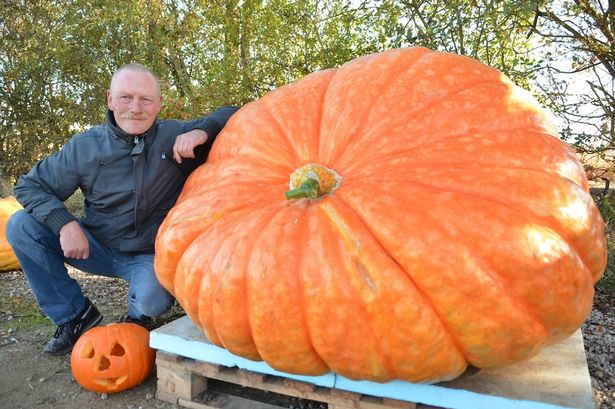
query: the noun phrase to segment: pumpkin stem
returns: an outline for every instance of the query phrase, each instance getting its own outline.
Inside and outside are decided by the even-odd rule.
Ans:
[[[290,181],[290,190],[284,193],[287,200],[293,199],[306,198],[314,199],[332,192],[340,186],[342,177],[334,171],[320,164],[311,163],[303,166],[297,169],[291,174]]]
[[[298,198],[303,198],[305,197],[310,198],[314,198],[318,197],[319,189],[320,186],[318,181],[314,179],[309,179],[303,182],[299,188],[288,190],[290,191],[285,192],[285,196],[287,200]]]

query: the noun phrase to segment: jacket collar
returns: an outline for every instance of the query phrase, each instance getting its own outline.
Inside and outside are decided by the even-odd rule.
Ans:
[[[138,137],[139,140],[143,140],[148,136],[154,134],[157,126],[157,119],[145,133],[138,135],[129,134],[123,130],[117,125],[113,115],[113,111],[107,109],[106,116],[106,125],[114,137],[122,139],[130,143],[134,143],[134,140]]]

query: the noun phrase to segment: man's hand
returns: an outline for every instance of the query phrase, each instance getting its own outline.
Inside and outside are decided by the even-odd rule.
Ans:
[[[204,144],[208,138],[208,134],[203,130],[199,129],[195,129],[191,131],[177,136],[173,148],[173,157],[178,163],[182,163],[182,158],[195,158],[194,149],[198,146]]]
[[[89,244],[86,236],[78,222],[73,220],[62,227],[59,232],[61,248],[62,248],[64,256],[68,258],[79,259],[87,259],[89,256]]]

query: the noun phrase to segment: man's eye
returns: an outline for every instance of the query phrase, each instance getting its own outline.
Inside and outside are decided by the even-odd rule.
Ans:
[[[141,98],[141,101],[142,103],[148,105],[146,104],[151,104],[152,102],[152,100],[150,99],[145,98]]]
[[[120,99],[124,101],[127,101],[131,99],[131,97],[126,95],[122,95],[121,97],[120,95]]]

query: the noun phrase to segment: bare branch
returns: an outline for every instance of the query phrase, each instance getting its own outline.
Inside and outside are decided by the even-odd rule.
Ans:
[[[615,77],[615,68],[612,63],[612,62],[607,59],[605,53],[600,51],[600,47],[595,44],[606,45],[594,37],[585,36],[567,22],[561,19],[551,11],[547,10],[548,11],[539,11],[540,16],[548,19],[554,22],[567,31],[572,34],[574,39],[585,46],[587,51],[589,51],[595,56],[596,56],[609,72],[612,77]]]
[[[540,14],[539,5],[537,2],[533,20],[531,24],[527,37],[525,37],[529,39],[531,35],[533,32],[537,32],[537,25],[539,18]]]
[[[577,69],[573,70],[565,70],[550,65],[546,65],[545,68],[556,72],[560,74],[575,74],[583,72],[591,69],[596,67],[600,63],[595,63],[587,66],[583,66]]]
[[[611,45],[615,42],[615,37],[613,33],[609,28],[604,19],[604,16],[601,17],[596,9],[591,6],[587,0],[575,0],[575,3],[580,6],[583,11],[589,16],[590,16],[600,30],[607,39]]]

